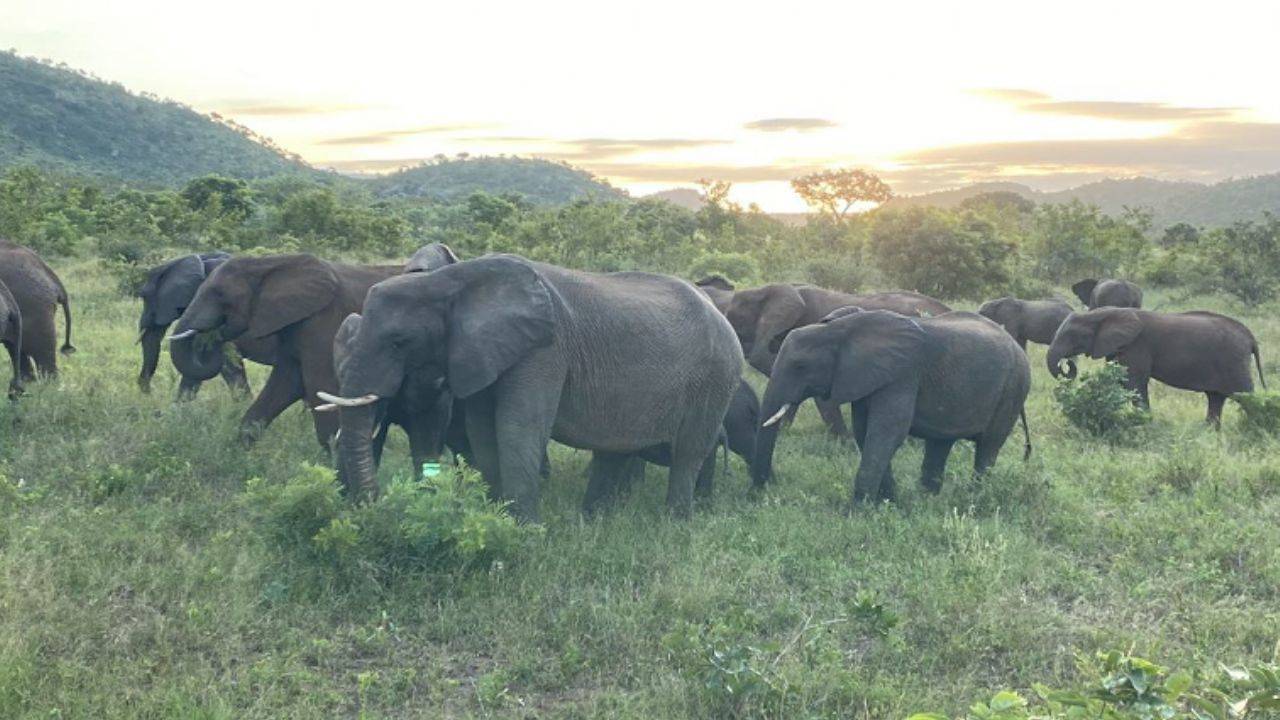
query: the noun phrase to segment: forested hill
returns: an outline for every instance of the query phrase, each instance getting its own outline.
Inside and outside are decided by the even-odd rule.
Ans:
[[[382,198],[399,197],[424,198],[440,201],[460,200],[478,190],[493,194],[517,194],[536,204],[555,205],[586,197],[621,199],[624,193],[586,171],[566,164],[539,159],[507,157],[480,157],[465,159],[441,160],[405,169],[386,175],[372,177],[366,180],[374,194]]]
[[[989,192],[1012,192],[1038,203],[1062,203],[1075,199],[1098,206],[1102,211],[1113,215],[1121,213],[1125,207],[1146,208],[1152,211],[1154,227],[1161,228],[1181,222],[1208,227],[1226,226],[1239,220],[1259,219],[1265,211],[1280,215],[1280,173],[1208,184],[1164,181],[1148,178],[1107,179],[1056,192],[1041,192],[1022,184],[1010,182],[977,183],[956,189],[894,199],[891,204],[898,207],[921,205],[954,208],[967,198]]]
[[[248,178],[294,172],[314,172],[307,165],[243,129],[220,122],[178,103],[131,92],[118,84],[105,82],[64,67],[58,67],[0,51],[0,169],[21,164],[32,164],[56,170],[151,184],[175,185],[201,175],[219,174]]]

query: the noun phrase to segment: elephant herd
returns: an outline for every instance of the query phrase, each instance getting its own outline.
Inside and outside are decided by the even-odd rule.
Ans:
[[[240,439],[252,443],[275,417],[300,400],[311,410],[317,439],[334,458],[345,489],[352,496],[377,495],[376,473],[391,424],[407,433],[414,472],[427,471],[446,448],[480,470],[491,491],[521,520],[538,520],[540,482],[550,474],[546,450],[550,440],[591,452],[584,510],[592,513],[614,499],[650,462],[668,467],[667,505],[679,517],[691,513],[695,495],[710,493],[719,446],[746,460],[755,488],[770,482],[777,437],[802,402],[812,399],[832,434],[853,439],[861,454],[852,490],[853,501],[893,500],[892,458],[909,435],[925,444],[921,483],[937,492],[950,450],[959,439],[975,442],[974,472],[988,470],[1021,418],[1025,456],[1032,450],[1023,406],[1031,384],[1026,342],[1047,344],[1049,371],[1074,377],[1076,355],[1114,360],[1128,368],[1128,385],[1146,405],[1148,379],[1207,394],[1209,421],[1217,425],[1226,396],[1253,390],[1250,357],[1263,375],[1257,342],[1244,324],[1210,312],[1162,313],[1141,310],[1142,290],[1123,280],[1085,280],[1072,287],[1088,310],[1075,312],[1065,301],[999,298],[970,314],[918,293],[902,291],[855,295],[802,284],[775,284],[740,290],[719,276],[692,283],[646,272],[591,273],[501,254],[463,260],[443,244],[423,246],[405,265],[352,265],[301,254],[247,257],[215,252],[180,257],[151,270],[140,290],[141,390],[149,392],[167,332],[171,360],[180,374],[179,399],[193,396],[204,381],[220,376],[236,393],[251,393],[242,358],[271,367],[267,380],[240,420]],[[27,248],[0,241],[0,337],[11,354],[14,396],[26,381],[56,373],[55,309],[62,306],[67,333],[62,352],[71,353],[71,314],[66,291],[52,270]],[[744,362],[769,378],[762,401],[742,376]]]

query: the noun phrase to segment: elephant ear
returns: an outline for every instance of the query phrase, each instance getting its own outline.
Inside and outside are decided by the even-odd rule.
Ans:
[[[826,324],[844,317],[854,314],[864,312],[863,308],[853,305],[849,305],[832,311],[818,321],[819,323]]]
[[[920,372],[927,337],[923,328],[916,319],[885,311],[867,311],[831,321],[827,326],[840,334],[840,344],[831,387],[831,398],[839,402],[857,402],[889,384],[911,377]]]
[[[554,339],[555,313],[551,293],[538,272],[527,261],[511,256],[491,256],[456,265],[458,285],[449,314],[448,363],[449,388],[455,397],[466,398],[494,383],[500,375],[534,350],[550,344]]]
[[[432,243],[418,249],[404,267],[404,272],[429,272],[445,266],[461,262],[458,257],[450,247],[442,243]]]
[[[709,287],[725,291],[735,291],[735,286],[722,275],[710,275],[697,280],[694,284],[700,287]]]
[[[754,341],[758,347],[763,346],[776,353],[787,333],[799,326],[806,310],[806,304],[796,288],[790,285],[777,285],[772,288],[763,302],[763,306],[755,330]]]
[[[251,337],[260,338],[271,335],[318,312],[331,303],[340,291],[339,280],[330,265],[311,255],[295,255],[282,257],[256,280],[251,316],[248,331]]]
[[[191,255],[170,262],[156,280],[152,297],[154,305],[152,324],[159,326],[174,322],[191,301],[206,277],[204,265],[198,256]]]
[[[1113,356],[1135,340],[1141,333],[1143,329],[1142,321],[1136,312],[1132,310],[1121,310],[1114,312],[1109,312],[1105,318],[1101,321],[1095,334],[1090,354],[1092,358],[1099,359]]]
[[[362,315],[355,313],[350,313],[339,327],[333,342],[333,355],[335,372],[340,376],[342,367],[350,355],[351,345],[362,324]]]
[[[1086,306],[1090,306],[1093,291],[1096,287],[1099,281],[1095,279],[1084,279],[1072,285],[1071,288],[1073,292]]]

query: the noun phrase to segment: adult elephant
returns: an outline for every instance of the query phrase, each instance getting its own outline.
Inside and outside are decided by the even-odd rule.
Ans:
[[[21,349],[22,376],[24,380],[33,380],[37,373],[56,377],[58,338],[55,316],[58,305],[63,309],[65,328],[65,339],[60,352],[66,356],[76,351],[71,342],[72,319],[67,292],[57,274],[31,249],[0,239],[0,281],[7,286],[17,305],[23,321],[23,333]]]
[[[983,474],[993,463],[1021,414],[1026,434],[1023,406],[1031,384],[1027,357],[1003,328],[975,313],[957,312],[917,319],[886,311],[861,311],[851,308],[834,313],[824,322],[792,332],[783,343],[764,397],[761,413],[768,417],[759,432],[752,479],[757,487],[769,481],[779,420],[795,405],[810,397],[825,397],[836,403],[854,404],[855,438],[862,453],[852,492],[854,501],[894,499],[895,487],[891,469],[891,459],[908,435],[925,440],[925,450],[921,481],[926,490],[937,492],[949,452],[956,440],[975,440],[974,472]]]
[[[727,313],[735,292],[735,286],[723,276],[717,275],[709,275],[695,282],[695,286],[705,294],[722,314]]]
[[[15,298],[4,283],[0,281],[0,341],[5,347],[10,357],[12,368],[12,376],[9,386],[9,397],[14,397],[22,392],[22,364],[21,359],[22,337],[22,316]]]
[[[855,306],[868,310],[887,310],[910,316],[939,315],[950,311],[949,307],[940,301],[918,293],[899,291],[854,295],[808,285],[796,285],[780,283],[734,292],[725,314],[740,340],[748,364],[768,377],[780,347],[788,333],[797,328],[815,323],[832,311],[842,307]],[[838,407],[820,398],[815,399],[819,412],[832,434],[842,438],[848,436],[848,429]]]
[[[400,266],[359,266],[328,262],[308,254],[236,257],[223,262],[201,285],[176,325],[169,353],[177,370],[189,381],[205,381],[219,374],[225,361],[224,342],[233,342],[245,358],[274,366],[265,385],[241,419],[240,439],[251,442],[273,419],[299,399],[312,408],[320,404],[316,392],[337,390],[333,359],[333,338],[346,315],[360,311],[370,286],[400,272]],[[332,414],[314,414],[316,437],[326,449],[338,426]]]
[[[1148,384],[1151,377],[1176,388],[1206,393],[1207,399],[1207,421],[1217,426],[1225,400],[1230,394],[1253,391],[1250,355],[1255,363],[1260,381],[1265,389],[1258,343],[1248,327],[1229,317],[1205,311],[1163,313],[1125,308],[1103,308],[1070,315],[1058,330],[1048,351],[1047,362],[1050,373],[1075,378],[1074,356],[1086,354],[1093,358],[1112,360],[1126,367],[1128,374],[1126,387],[1136,393],[1137,403],[1149,408]]]
[[[1143,294],[1141,288],[1135,284],[1126,280],[1114,279],[1099,280],[1090,278],[1082,280],[1072,285],[1072,291],[1090,310],[1102,307],[1118,307],[1141,308]]]
[[[725,319],[689,284],[674,278],[641,272],[598,274],[557,267],[509,255],[494,255],[450,265],[429,273],[404,275],[378,284],[370,293],[341,381],[343,396],[326,398],[342,406],[343,430],[338,446],[340,463],[349,470],[349,490],[376,493],[372,447],[375,402],[395,394],[408,375],[428,384],[440,381],[464,404],[467,433],[475,460],[495,496],[511,500],[514,514],[525,521],[537,521],[540,462],[549,439],[594,452],[595,468],[588,491],[610,483],[631,455],[669,454],[671,460],[667,504],[680,517],[691,513],[695,477],[714,447],[724,415],[739,379],[742,354]]]
[[[441,243],[430,243],[419,248],[406,263],[403,270],[405,273],[416,272],[428,272],[444,266],[460,262],[460,258],[456,254],[448,245]]]
[[[984,302],[978,310],[979,314],[1003,326],[1025,352],[1027,341],[1047,345],[1051,343],[1059,326],[1072,312],[1072,307],[1062,300],[1023,300],[1011,297],[1004,297]]]
[[[143,305],[139,321],[142,366],[137,381],[140,389],[145,393],[150,393],[152,379],[157,369],[163,339],[170,325],[178,319],[193,299],[199,287],[214,270],[232,256],[224,252],[210,252],[188,255],[168,261],[151,269],[138,293]],[[250,389],[243,364],[237,356],[224,362],[220,372],[227,385],[235,391],[248,394]],[[191,397],[198,391],[201,381],[182,375],[178,391],[179,397]]]

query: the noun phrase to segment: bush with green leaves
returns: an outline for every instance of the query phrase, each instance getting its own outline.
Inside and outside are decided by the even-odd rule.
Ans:
[[[541,533],[539,527],[518,525],[503,506],[488,500],[485,484],[477,472],[464,467],[422,480],[395,479],[376,501],[354,505],[343,498],[333,470],[305,463],[296,475],[280,486],[258,479],[250,480],[243,497],[244,506],[251,512],[263,537],[293,561],[324,576],[334,572],[339,580],[386,580],[404,572],[479,569],[514,558],[524,543]]]
[[[749,255],[742,253],[709,251],[698,256],[686,271],[686,276],[692,279],[697,279],[713,275],[718,275],[727,279],[737,287],[742,288],[760,284],[761,271],[759,263]]]
[[[994,224],[973,213],[956,213],[936,208],[912,207],[899,211],[885,211],[878,214],[871,230],[867,245],[868,255],[894,285],[936,297],[978,299],[1004,288],[1010,280],[1009,258],[1014,250],[1012,243],[997,233]]]
[[[1239,422],[1241,428],[1247,432],[1261,433],[1274,436],[1280,436],[1280,391],[1268,391],[1262,390],[1249,393],[1239,393],[1231,396],[1232,400],[1240,406],[1242,410],[1241,418]]]
[[[1135,405],[1136,393],[1126,388],[1127,369],[1116,363],[1108,362],[1097,369],[1084,372],[1075,380],[1063,379],[1055,386],[1053,394],[1063,413],[1072,425],[1094,436],[1120,439],[1124,432],[1148,423],[1150,419],[1149,413]]]

